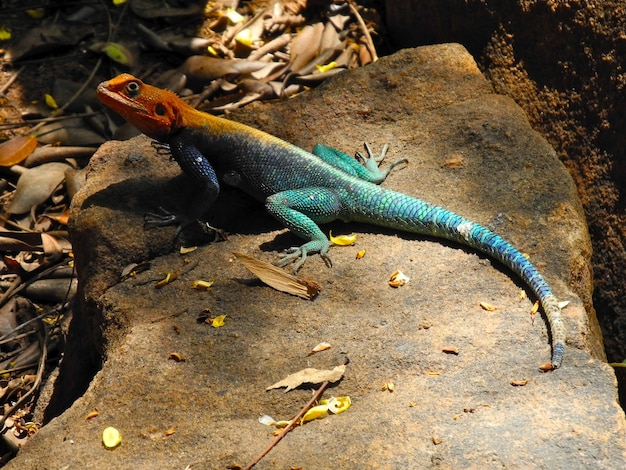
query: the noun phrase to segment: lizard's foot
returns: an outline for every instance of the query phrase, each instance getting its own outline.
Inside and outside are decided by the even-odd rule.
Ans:
[[[294,275],[302,266],[307,258],[308,254],[319,253],[320,256],[324,261],[327,267],[332,267],[332,261],[328,255],[328,251],[329,247],[327,246],[319,248],[315,242],[309,242],[299,247],[293,247],[288,250],[286,255],[276,262],[279,267],[283,267],[292,262],[296,261],[293,268]]]
[[[376,156],[368,143],[364,143],[364,147],[367,155],[363,155],[361,152],[357,152],[355,156],[368,171],[373,175],[378,175],[383,181],[391,171],[396,167],[400,165],[408,165],[408,158],[400,159],[394,162],[385,169],[381,169],[379,165],[385,158],[390,144],[385,143],[379,156]]]
[[[177,225],[176,236],[177,238],[189,232],[197,232],[199,227],[204,237],[213,236],[212,242],[227,239],[226,233],[221,229],[212,226],[205,222],[198,220],[194,220],[184,215],[170,212],[161,207],[158,207],[158,212],[150,212],[145,214],[144,219],[144,228],[163,227]],[[195,240],[199,238],[197,233],[190,237]],[[184,238],[190,238],[189,236]]]
[[[183,227],[190,224],[191,222],[188,218],[180,214],[170,212],[162,207],[158,207],[156,212],[149,212],[144,215],[144,228],[159,227],[163,227],[177,225],[179,230]]]

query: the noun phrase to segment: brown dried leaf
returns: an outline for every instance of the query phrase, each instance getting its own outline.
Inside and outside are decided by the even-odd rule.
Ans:
[[[311,368],[307,368],[293,374],[291,374],[284,379],[266,388],[266,390],[269,390],[277,388],[286,387],[285,393],[303,384],[307,383],[316,384],[325,382],[329,382],[333,383],[339,381],[345,373],[346,365],[342,364],[331,370],[322,370]]]
[[[168,359],[173,360],[176,362],[185,362],[185,358],[184,357],[181,353],[177,352],[173,352],[169,354]]]
[[[21,251],[25,250],[30,251],[41,251],[43,248],[42,234],[33,232],[0,231],[0,251],[6,252],[7,251]]]
[[[262,69],[267,66],[267,62],[236,59],[225,59],[196,55],[187,58],[183,64],[177,70],[181,73],[186,75],[188,80],[194,84],[203,86],[215,79],[231,75],[238,76],[244,74],[248,74]]]
[[[65,171],[70,167],[64,163],[52,162],[25,171],[19,178],[13,199],[7,211],[12,214],[20,214],[28,212],[35,206],[45,201],[64,180],[65,176]]]
[[[288,273],[282,269],[271,264],[242,253],[233,252],[233,255],[249,270],[255,275],[264,283],[273,288],[279,291],[288,293],[311,301],[321,290],[321,286],[314,281],[303,279]]]
[[[313,25],[306,25],[301,31],[292,41],[290,51],[291,51],[290,70],[293,72],[298,72],[318,55],[320,45],[324,29],[324,25],[320,22]]]

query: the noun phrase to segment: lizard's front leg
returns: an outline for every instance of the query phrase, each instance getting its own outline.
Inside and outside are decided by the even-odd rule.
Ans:
[[[179,232],[188,226],[198,221],[218,197],[220,188],[216,173],[206,158],[197,148],[187,141],[184,135],[171,137],[169,144],[170,150],[172,155],[186,175],[199,185],[199,192],[195,196],[190,210],[185,215],[167,213],[163,211],[159,214],[149,213],[145,224],[154,226],[179,225]],[[217,229],[207,226],[208,228],[220,233]]]
[[[294,266],[294,272],[298,271],[305,261],[308,254],[319,253],[329,268],[332,264],[328,252],[330,244],[328,239],[317,224],[329,222],[341,217],[342,206],[340,198],[332,189],[315,187],[282,191],[268,197],[265,204],[267,210],[287,228],[295,234],[307,241],[302,246],[290,248],[289,253],[278,261],[278,266],[284,266],[290,262],[297,260]]]

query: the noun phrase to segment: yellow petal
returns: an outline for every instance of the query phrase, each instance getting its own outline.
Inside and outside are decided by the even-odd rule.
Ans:
[[[227,8],[225,16],[227,17],[232,24],[236,24],[242,22],[244,19],[244,17],[232,8]]]
[[[224,326],[225,322],[225,319],[227,315],[221,315],[214,318],[213,319],[211,323],[211,326],[215,328],[218,328]]]
[[[349,396],[342,397],[333,397],[329,399],[327,404],[329,413],[338,414],[343,412],[350,408],[351,404],[351,400]]]
[[[323,418],[328,415],[328,404],[318,405],[311,408],[304,415],[301,420],[301,424],[315,419],[319,419]]]
[[[356,255],[356,259],[361,259],[365,256],[366,252],[366,250],[364,249],[359,251],[358,251]]]
[[[335,237],[333,237],[332,232],[332,230],[329,235],[330,241],[335,245],[342,246],[346,246],[353,245],[357,240],[357,234],[346,235],[342,235]]]
[[[252,31],[248,28],[246,28],[238,33],[235,37],[235,41],[236,41],[240,44],[249,47],[253,46],[252,45]]]
[[[58,105],[52,95],[48,94],[45,94],[45,102],[47,106],[54,110],[58,109]]]
[[[207,290],[211,288],[214,283],[214,280],[209,281],[197,280],[193,282],[192,287],[193,289],[202,290]]]
[[[112,427],[108,427],[104,429],[102,436],[102,441],[104,445],[107,449],[112,449],[116,447],[121,444],[122,440],[120,432],[116,428]]]
[[[7,40],[11,38],[11,33],[9,29],[6,26],[2,25],[1,27],[0,25],[0,40]]]
[[[165,278],[157,282],[155,285],[156,288],[160,288],[164,286],[177,279],[178,273],[176,272],[168,272]]]
[[[337,63],[334,61],[331,62],[325,65],[317,65],[316,67],[319,72],[322,73],[326,72],[333,69],[337,67]]]

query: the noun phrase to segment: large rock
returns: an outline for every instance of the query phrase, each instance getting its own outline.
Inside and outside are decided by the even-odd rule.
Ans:
[[[216,468],[246,464],[272,440],[270,429],[256,422],[262,414],[288,420],[310,399],[311,390],[265,391],[269,385],[304,367],[329,368],[350,358],[345,377],[324,395],[350,395],[353,405],[347,412],[307,424],[292,431],[256,468],[357,468],[492,467],[617,468],[626,455],[624,411],[617,405],[614,373],[603,361],[601,341],[591,303],[590,246],[585,224],[572,182],[547,142],[531,129],[522,111],[510,99],[494,94],[467,52],[459,45],[450,44],[402,51],[363,69],[341,74],[320,88],[282,104],[252,106],[234,117],[310,149],[317,140],[351,152],[365,139],[376,147],[391,141],[390,160],[408,157],[409,167],[393,172],[384,185],[435,202],[496,230],[529,255],[546,276],[557,296],[570,302],[563,313],[570,332],[563,368],[546,374],[537,367],[549,359],[550,346],[543,318],[530,318],[531,300],[519,296],[524,286],[506,270],[481,255],[449,243],[367,226],[333,224],[334,233],[359,231],[357,247],[332,248],[333,269],[326,268],[318,256],[310,259],[300,274],[322,284],[322,293],[312,302],[282,294],[257,282],[229,253],[239,250],[270,261],[298,240],[282,232],[257,203],[226,188],[209,220],[232,234],[226,242],[205,246],[186,256],[171,254],[174,229],[143,229],[143,214],[160,206],[181,210],[192,199],[188,181],[168,157],[157,153],[146,138],[104,145],[92,161],[87,187],[74,201],[72,226],[82,298],[50,413],[58,413],[80,389],[86,392],[33,437],[8,468]],[[102,448],[101,433],[107,425],[119,428],[124,442],[112,452]],[[151,269],[123,282],[117,282],[125,264],[150,259]],[[195,319],[206,308],[213,315],[227,314],[225,327],[215,329]],[[412,279],[406,286],[394,290],[387,285],[388,275],[399,268]],[[179,272],[179,279],[158,290],[154,284],[168,272]],[[209,293],[190,288],[195,279],[216,280]],[[331,343],[332,349],[309,357],[310,349],[322,340]],[[94,378],[82,375],[98,365],[101,352],[106,358]],[[185,362],[168,361],[170,353],[181,353]],[[479,302],[493,303],[497,311],[483,311]],[[393,394],[380,388],[391,381],[396,385]],[[359,248],[368,251],[363,259],[354,259]],[[449,347],[458,348],[458,355],[443,353]],[[99,417],[84,419],[96,407]]]

